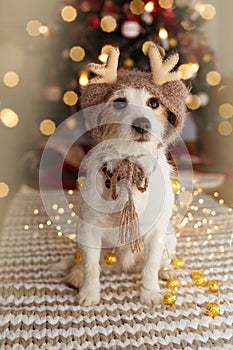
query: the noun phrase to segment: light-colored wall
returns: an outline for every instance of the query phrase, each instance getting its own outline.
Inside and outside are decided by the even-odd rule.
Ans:
[[[216,9],[216,16],[210,21],[206,22],[205,28],[208,33],[209,37],[208,41],[215,51],[217,59],[217,68],[224,78],[225,77],[233,76],[233,0],[210,0],[208,1],[203,1],[206,3],[210,3],[214,5]]]

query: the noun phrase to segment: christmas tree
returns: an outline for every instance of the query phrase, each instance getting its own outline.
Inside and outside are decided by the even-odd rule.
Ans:
[[[42,75],[43,79],[45,100],[43,104],[44,108],[43,114],[50,115],[57,125],[68,116],[79,109],[80,86],[87,85],[90,75],[86,65],[90,62],[106,62],[108,53],[112,46],[119,46],[121,53],[119,67],[128,68],[137,68],[148,70],[148,61],[143,52],[143,44],[150,39],[161,47],[161,52],[166,55],[176,50],[180,55],[180,60],[178,64],[178,69],[182,74],[183,79],[192,87],[190,98],[187,102],[187,107],[192,111],[195,118],[207,125],[210,119],[218,116],[217,107],[212,96],[216,95],[216,88],[221,80],[220,74],[216,72],[215,63],[216,59],[213,51],[206,41],[206,34],[202,29],[202,25],[208,20],[214,17],[215,9],[212,5],[203,3],[199,1],[175,0],[144,1],[140,0],[126,1],[102,0],[98,1],[88,0],[69,0],[61,7],[60,18],[55,24],[44,31],[47,56]]]

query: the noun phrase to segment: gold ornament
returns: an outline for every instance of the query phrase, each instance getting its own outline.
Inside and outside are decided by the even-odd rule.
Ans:
[[[104,262],[108,265],[113,265],[117,263],[117,256],[113,253],[106,253],[104,257]]]
[[[176,299],[176,294],[172,292],[167,292],[163,294],[163,300],[164,304],[169,305],[173,305],[175,303]]]
[[[183,268],[185,264],[184,260],[181,258],[177,258],[173,260],[173,264],[174,266],[179,268]]]
[[[208,283],[208,287],[210,290],[210,291],[214,292],[218,292],[219,288],[219,281],[214,279],[212,281],[211,279]]]
[[[180,287],[180,283],[179,279],[176,278],[176,277],[172,277],[168,279],[167,284],[167,288],[171,290],[175,290]]]
[[[82,263],[82,257],[80,251],[77,251],[75,254],[74,259],[76,263]]]
[[[181,186],[179,180],[175,179],[171,179],[172,187],[174,193],[178,193],[180,190]]]
[[[81,176],[77,178],[76,183],[76,187],[79,191],[81,188],[85,183],[86,178],[83,176]]]
[[[204,273],[197,271],[196,271],[192,273],[192,277],[194,281],[194,283],[198,286],[202,286],[202,287],[206,285],[207,284],[207,280],[204,274]]]
[[[219,304],[218,304],[215,302],[211,302],[206,305],[206,314],[209,316],[214,317],[219,315],[220,313],[220,308]]]

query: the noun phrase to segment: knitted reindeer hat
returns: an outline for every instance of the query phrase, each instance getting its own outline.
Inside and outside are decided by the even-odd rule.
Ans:
[[[98,116],[101,110],[98,105],[106,103],[111,95],[115,92],[125,87],[144,88],[155,97],[168,109],[168,121],[170,122],[164,136],[164,141],[170,142],[178,132],[182,129],[184,122],[186,110],[185,100],[189,93],[189,91],[181,80],[180,74],[176,71],[172,71],[179,59],[178,53],[172,54],[164,61],[156,45],[152,42],[148,42],[147,47],[147,53],[150,62],[151,72],[143,72],[139,70],[124,70],[117,72],[119,53],[119,49],[115,47],[111,49],[106,64],[89,64],[90,70],[98,76],[92,78],[89,85],[82,90],[82,94],[81,105],[83,109],[93,106],[96,107],[90,110],[86,115],[89,124],[92,129],[92,133],[95,138],[101,139],[101,131],[98,127]]]

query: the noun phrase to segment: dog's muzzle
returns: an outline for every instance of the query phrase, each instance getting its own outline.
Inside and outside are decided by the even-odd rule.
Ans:
[[[151,128],[151,123],[147,118],[143,117],[139,117],[135,119],[132,124],[132,128],[139,134],[144,134],[148,132]]]

